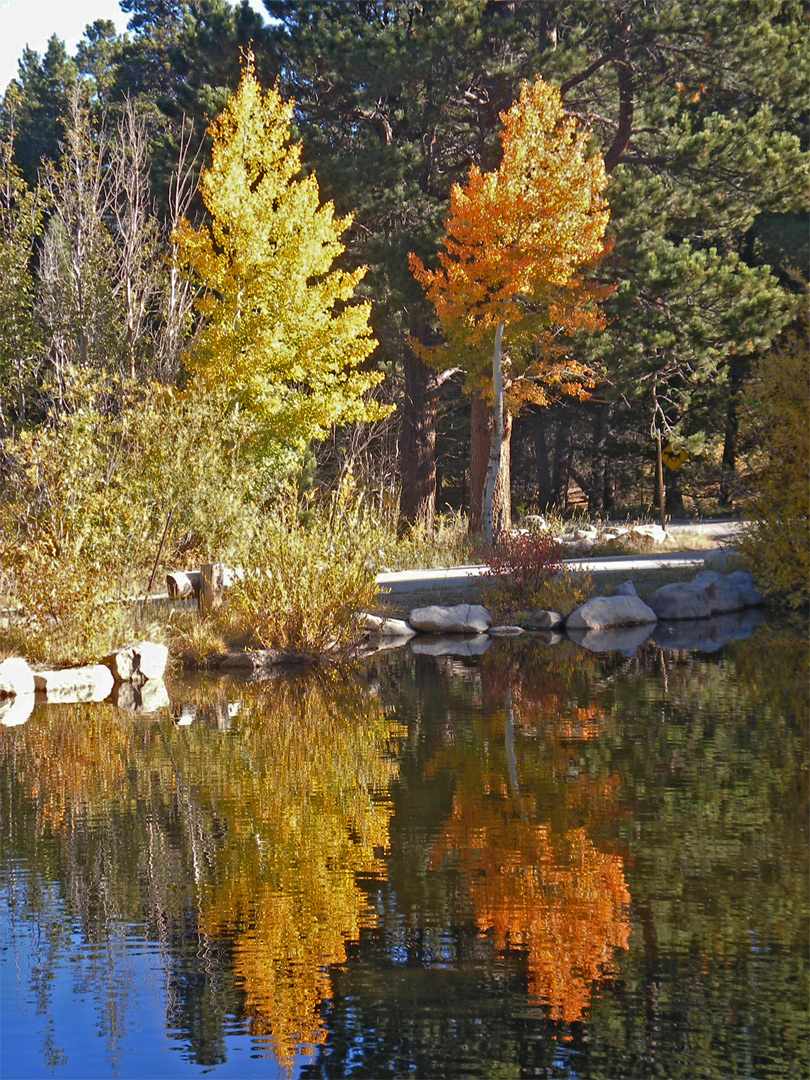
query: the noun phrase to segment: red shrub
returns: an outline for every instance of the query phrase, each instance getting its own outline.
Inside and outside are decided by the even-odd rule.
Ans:
[[[531,596],[562,569],[564,548],[551,533],[509,533],[502,536],[497,545],[484,553],[484,560],[488,566],[487,579],[515,601],[523,599],[530,600]]]

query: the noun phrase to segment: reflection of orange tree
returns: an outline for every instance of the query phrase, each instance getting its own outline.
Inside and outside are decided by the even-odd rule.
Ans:
[[[347,940],[357,939],[361,926],[373,924],[374,916],[357,882],[358,873],[383,873],[382,853],[388,846],[391,805],[382,799],[397,768],[389,750],[397,733],[369,692],[346,680],[325,679],[280,680],[271,684],[240,713],[232,760],[224,765],[217,780],[229,790],[225,814],[228,842],[221,855],[214,884],[202,897],[199,923],[206,934],[234,936],[234,972],[241,981],[255,1036],[266,1039],[282,1066],[289,1067],[298,1046],[320,1044],[325,1035],[320,1016],[320,1004],[331,996],[327,965],[345,962]]]
[[[586,766],[570,771],[572,747],[598,737],[606,718],[597,704],[576,704],[560,687],[533,677],[525,667],[512,670],[507,657],[506,665],[490,663],[481,670],[486,712],[474,741],[443,748],[428,767],[431,773],[450,767],[458,777],[452,812],[442,829],[432,852],[433,866],[452,855],[466,877],[479,930],[491,933],[497,948],[520,947],[527,952],[529,989],[549,1006],[552,1018],[568,1022],[584,1018],[592,984],[610,974],[614,949],[627,948],[630,930],[627,907],[630,901],[621,856],[598,850],[586,831],[621,814],[616,776],[590,776]]]

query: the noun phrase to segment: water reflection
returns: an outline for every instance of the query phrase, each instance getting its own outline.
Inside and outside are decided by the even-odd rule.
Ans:
[[[614,950],[627,948],[630,931],[629,912],[630,896],[621,855],[599,848],[590,835],[595,823],[622,815],[619,776],[594,773],[580,755],[580,744],[603,734],[607,722],[598,706],[577,704],[568,679],[547,680],[544,666],[530,663],[531,645],[510,653],[490,654],[480,669],[482,709],[471,740],[451,740],[435,752],[425,769],[428,777],[446,771],[456,778],[451,810],[440,826],[430,855],[433,868],[448,859],[456,861],[465,876],[478,930],[491,934],[497,950],[520,949],[527,953],[528,991],[548,1007],[553,1020],[580,1021],[587,1013],[592,986],[615,972]]]
[[[772,629],[705,658],[648,643],[632,656],[590,653],[566,641],[552,648],[521,638],[476,656],[382,655],[353,672],[297,674],[256,686],[208,679],[171,686],[171,706],[149,717],[125,713],[111,704],[37,707],[27,723],[0,730],[0,788],[6,844],[0,868],[0,889],[9,907],[5,940],[20,971],[8,1001],[34,1002],[34,1014],[3,1008],[3,1075],[142,1075],[146,1056],[174,1045],[191,1073],[227,1064],[231,1075],[257,1075],[257,1056],[286,1076],[668,1075],[788,1075],[792,1062],[807,1062],[807,643],[803,637]],[[104,1067],[84,1067],[92,1028],[104,1034]],[[147,1006],[161,1014],[147,1043],[141,1036]],[[151,1067],[149,1075],[178,1075],[177,1062]]]

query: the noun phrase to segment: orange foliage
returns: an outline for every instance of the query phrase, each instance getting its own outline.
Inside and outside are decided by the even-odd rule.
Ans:
[[[601,325],[598,303],[608,291],[584,280],[579,271],[602,256],[609,211],[603,195],[607,180],[601,155],[590,153],[588,136],[571,116],[566,116],[559,91],[538,77],[533,84],[525,83],[519,99],[502,118],[503,160],[498,170],[485,174],[473,165],[466,186],[453,186],[439,270],[430,270],[412,253],[410,267],[434,307],[455,355],[466,350],[470,378],[481,388],[488,357],[480,346],[490,342],[499,323],[506,322],[505,377],[511,384],[511,401],[546,400],[551,385],[566,393],[581,393],[589,380],[584,368],[565,356],[565,347],[557,339],[559,330],[594,329]]]
[[[466,872],[477,924],[481,932],[491,932],[497,949],[524,948],[528,956],[529,990],[549,1007],[552,1019],[572,1022],[585,1018],[592,984],[610,974],[614,949],[629,947],[630,924],[626,909],[630,899],[620,856],[599,852],[581,828],[555,836],[550,827],[506,810],[503,800],[490,797],[467,803],[458,798],[431,857],[434,865],[452,853],[457,853],[461,868]]]

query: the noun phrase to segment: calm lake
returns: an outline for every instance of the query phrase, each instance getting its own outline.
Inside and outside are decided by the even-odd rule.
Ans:
[[[141,716],[110,705],[39,706],[25,724],[0,728],[2,1010],[0,1014],[0,1076],[15,1078],[350,1077],[804,1078],[810,1075],[808,1048],[808,650],[805,636],[766,624],[749,637],[708,653],[644,644],[633,657],[523,639],[497,643],[480,658],[382,653],[346,671],[289,672],[259,684],[209,677],[169,685],[172,707]]]

